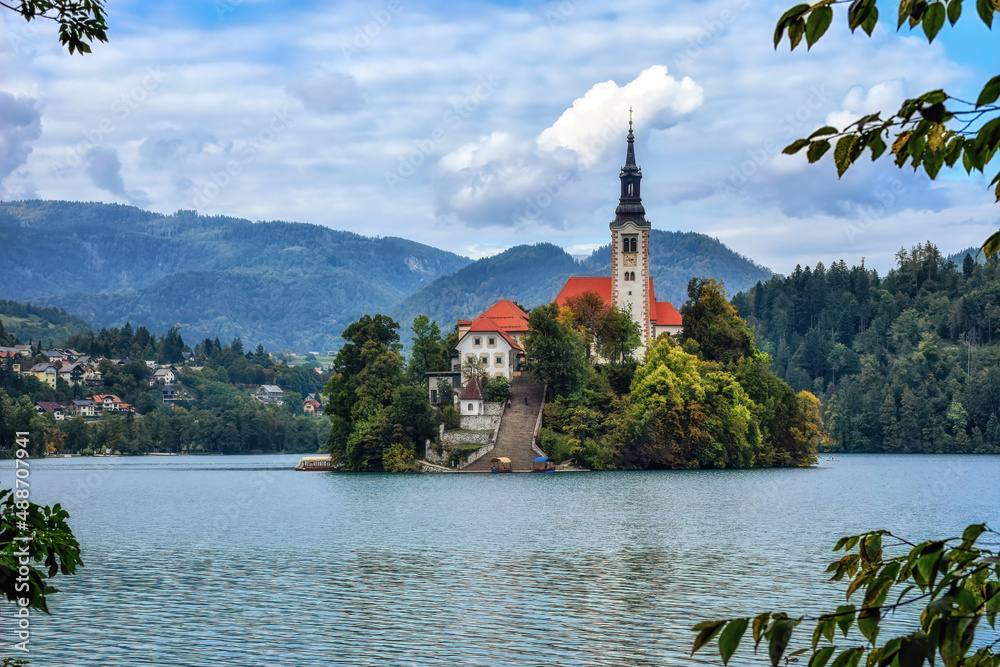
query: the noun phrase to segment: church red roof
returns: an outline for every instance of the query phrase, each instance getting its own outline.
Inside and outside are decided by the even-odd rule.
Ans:
[[[570,297],[578,296],[588,291],[596,292],[606,304],[610,305],[612,302],[612,278],[610,277],[573,277],[569,278],[555,299],[556,302],[561,308],[565,306],[565,301]]]
[[[555,301],[560,307],[564,307],[568,298],[578,296],[588,291],[597,293],[606,304],[612,304],[612,277],[570,277],[556,297]],[[660,326],[682,326],[682,318],[672,304],[668,302],[656,302],[653,281],[650,276],[649,281],[650,300],[654,303],[650,313],[650,320]]]
[[[682,326],[682,317],[670,302],[655,302],[655,308],[651,319],[659,326]]]

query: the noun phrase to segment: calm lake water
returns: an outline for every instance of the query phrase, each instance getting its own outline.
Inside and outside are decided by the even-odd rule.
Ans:
[[[1000,525],[1000,457],[845,455],[811,469],[530,475],[360,475],[293,472],[297,456],[57,459],[32,462],[32,500],[65,505],[83,549],[85,568],[60,582],[50,604],[52,616],[32,615],[31,665],[618,665],[721,664],[713,650],[688,658],[694,621],[783,609],[794,612],[829,608],[829,594],[842,596],[843,586],[825,582],[832,544],[842,535],[880,527],[921,538],[955,533],[974,521]],[[12,639],[11,606],[0,608],[0,647]],[[733,664],[764,664],[742,648]],[[12,463],[1,464],[4,486],[11,486]]]

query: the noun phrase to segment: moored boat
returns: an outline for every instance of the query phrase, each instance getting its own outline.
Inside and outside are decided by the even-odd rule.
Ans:
[[[490,460],[491,466],[491,473],[508,473],[512,472],[510,459],[506,457],[495,457]]]
[[[308,456],[302,458],[295,467],[295,470],[304,471],[331,471],[335,469],[332,460],[330,456]]]
[[[547,457],[538,457],[532,460],[532,472],[549,473],[555,472],[555,464],[554,459]]]

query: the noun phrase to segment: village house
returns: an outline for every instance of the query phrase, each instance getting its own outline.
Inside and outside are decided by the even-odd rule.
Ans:
[[[477,416],[485,414],[484,409],[484,405],[486,398],[485,392],[478,378],[473,377],[469,380],[459,396],[460,412],[460,416]]]
[[[161,381],[166,384],[173,384],[176,380],[176,370],[171,366],[156,369],[149,380],[150,386],[152,386]]]
[[[136,409],[132,405],[122,402],[118,396],[111,394],[100,394],[87,398],[94,403],[95,408],[104,412],[115,413],[134,413]]]
[[[63,421],[65,417],[63,406],[56,402],[36,402],[35,407],[36,412],[52,414],[56,421]]]
[[[310,415],[322,414],[322,407],[319,401],[314,398],[306,398],[303,403],[303,413]]]
[[[29,370],[23,373],[36,378],[45,384],[54,389],[56,388],[58,375],[58,368],[52,363],[42,363],[36,364]]]
[[[92,418],[96,416],[96,407],[93,401],[88,399],[89,400],[74,400],[67,406],[70,416],[80,416],[86,418]]]
[[[282,405],[283,390],[276,385],[270,385],[266,384],[259,386],[254,395],[257,400],[263,403],[269,404]]]
[[[640,193],[642,173],[635,160],[634,138],[631,119],[627,139],[626,162],[619,173],[621,193],[614,220],[610,223],[612,258],[611,276],[601,277],[570,277],[554,300],[560,307],[564,307],[568,299],[589,292],[595,292],[607,304],[624,311],[630,309],[634,321],[640,326],[642,345],[636,354],[640,357],[650,342],[662,333],[677,334],[682,331],[682,318],[671,303],[656,301],[653,280],[650,273],[649,236],[652,224],[646,219]]]

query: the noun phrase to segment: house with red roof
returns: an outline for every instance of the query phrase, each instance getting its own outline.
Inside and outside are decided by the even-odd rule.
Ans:
[[[529,330],[527,314],[512,301],[502,299],[474,320],[459,320],[458,325],[459,341],[453,353],[453,364],[459,371],[462,364],[477,357],[482,361],[490,376],[503,376],[510,380],[520,371],[524,363],[523,341]]]
[[[641,168],[636,165],[632,124],[630,119],[628,135],[626,162],[620,173],[621,196],[614,220],[610,223],[612,256],[611,276],[597,277],[570,277],[554,300],[561,307],[565,307],[567,299],[589,291],[597,293],[605,303],[623,310],[629,309],[641,330],[643,349],[636,351],[640,356],[652,340],[662,333],[677,334],[682,330],[682,318],[670,302],[656,300],[653,281],[649,269],[649,236],[651,224],[646,218],[640,194]]]

